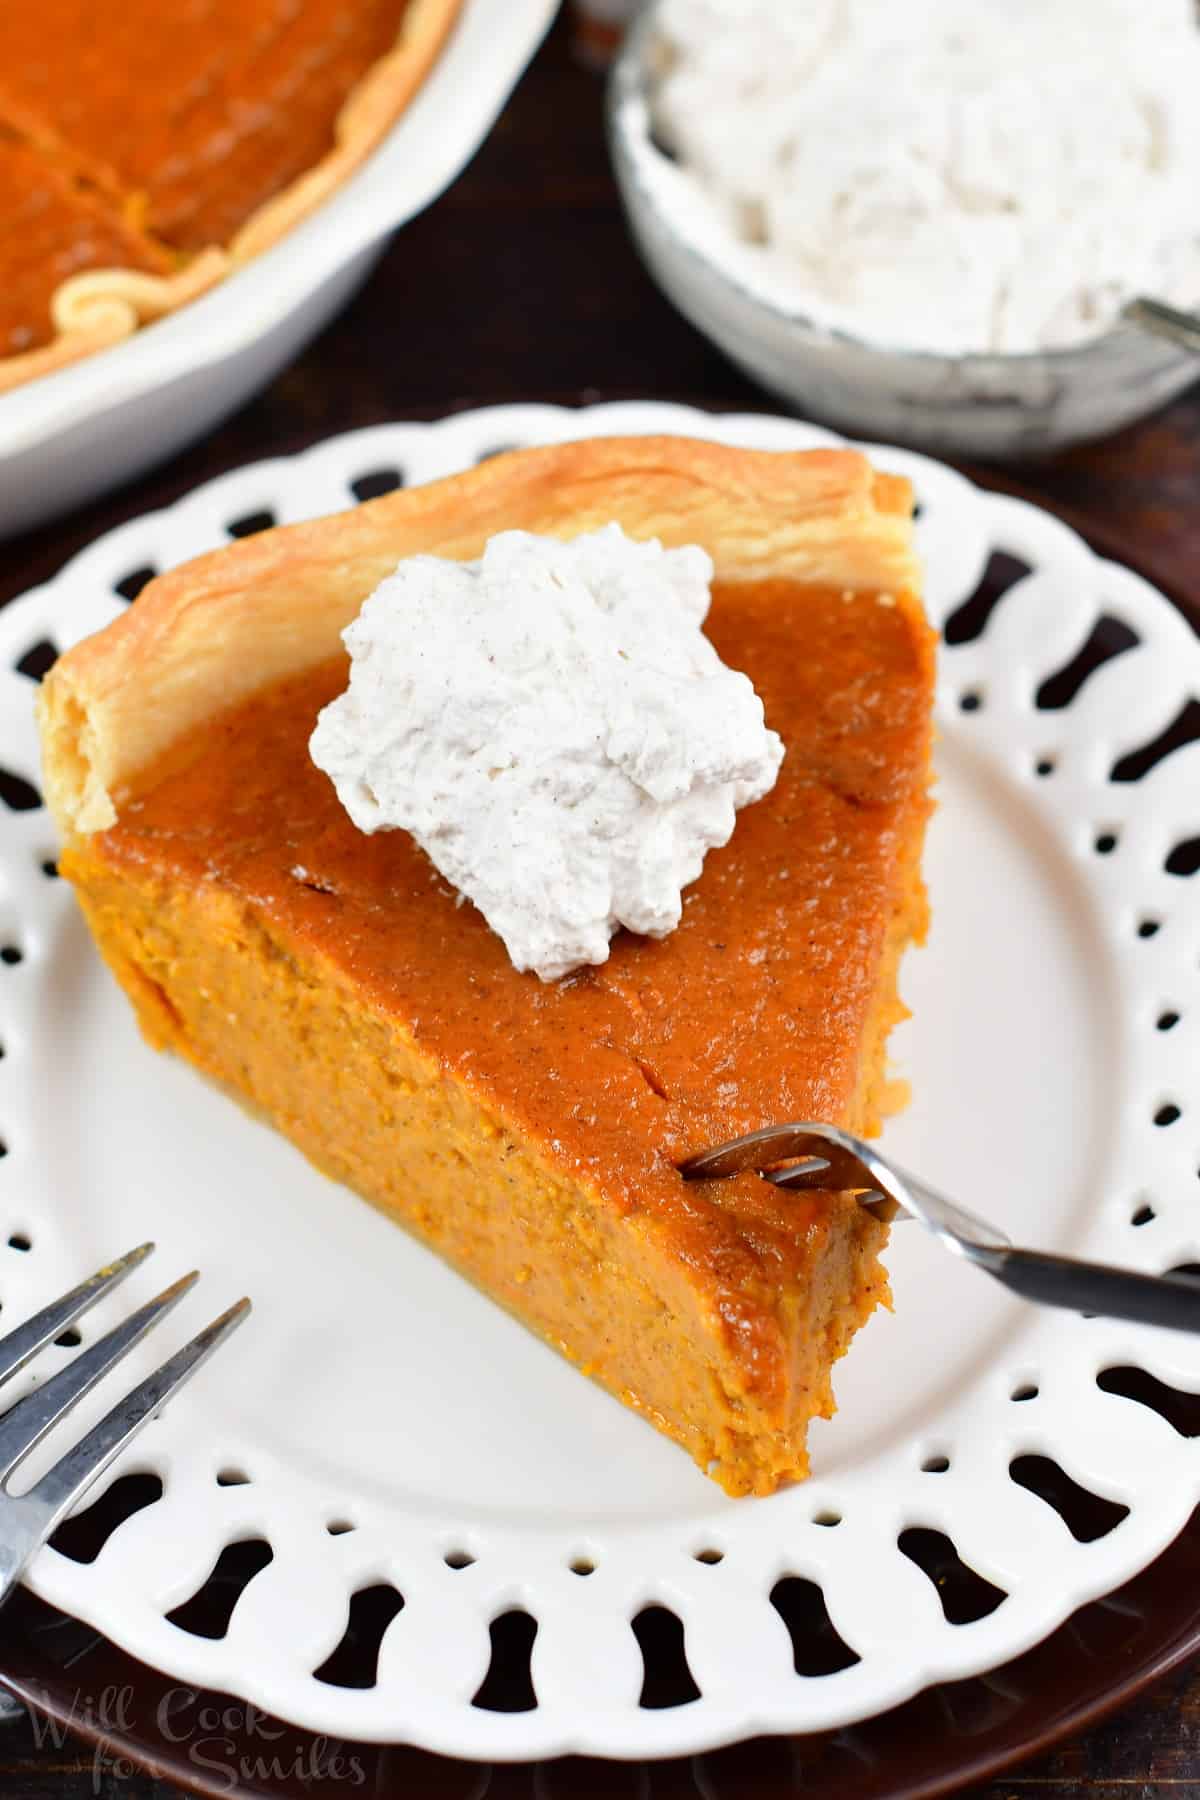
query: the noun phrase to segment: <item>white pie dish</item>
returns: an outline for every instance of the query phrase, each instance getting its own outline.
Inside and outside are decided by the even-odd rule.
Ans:
[[[64,889],[42,871],[53,850],[48,819],[26,796],[0,811],[0,1233],[5,1306],[14,1318],[143,1236],[159,1240],[158,1280],[193,1263],[206,1273],[192,1323],[248,1290],[255,1317],[112,1473],[157,1473],[164,1496],[127,1519],[86,1565],[48,1549],[29,1571],[34,1590],[178,1680],[237,1694],[316,1731],[477,1757],[684,1755],[755,1732],[829,1729],[890,1707],[928,1683],[994,1668],[1147,1564],[1183,1526],[1200,1496],[1200,1444],[1097,1378],[1129,1364],[1182,1391],[1200,1392],[1200,1338],[1026,1308],[909,1227],[888,1250],[897,1312],[870,1322],[836,1375],[839,1417],[813,1430],[813,1481],[763,1500],[728,1500],[673,1445],[586,1381],[382,1217],[315,1174],[288,1145],[140,1040]],[[883,1140],[898,1158],[1036,1245],[1155,1271],[1200,1259],[1191,1096],[1200,1021],[1200,877],[1174,871],[1173,848],[1198,833],[1196,745],[1135,781],[1110,779],[1117,758],[1155,739],[1200,678],[1200,652],[1188,625],[1160,595],[1035,508],[978,490],[935,462],[884,447],[878,461],[914,480],[931,616],[943,624],[999,553],[1026,564],[982,630],[944,650],[939,685],[939,801],[927,861],[935,912],[931,948],[907,962],[902,983],[915,1015],[894,1044],[916,1099]],[[829,435],[792,421],[633,403],[582,412],[515,406],[345,435],[304,455],[239,470],[97,541],[49,584],[0,614],[0,761],[13,776],[37,780],[30,670],[116,613],[136,571],[167,566],[220,542],[230,522],[267,510],[283,521],[334,510],[371,474],[430,480],[514,444],[668,430],[781,450],[830,442]],[[353,1593],[386,1582],[406,1600],[382,1637],[375,1686],[349,1690],[313,1676],[343,1634]],[[165,1617],[204,1583],[225,1544],[265,1538],[275,1556],[245,1587],[222,1639],[193,1636]],[[833,1674],[800,1675],[771,1593],[785,1575],[821,1586],[830,1621],[859,1660]],[[954,1624],[898,1539],[913,1529],[942,1533],[1006,1599],[969,1623]],[[699,1696],[680,1706],[644,1707],[633,1617],[652,1604],[676,1613]],[[475,1704],[497,1616],[517,1609],[535,1617],[532,1709],[500,1713]],[[1047,1458],[1127,1516],[1094,1541],[1078,1541],[1053,1507],[1011,1475],[1014,1459]],[[1037,696],[1106,617],[1139,640],[1054,705]]]
[[[0,396],[0,539],[68,511],[169,456],[198,437],[268,382],[357,291],[385,247],[389,234],[427,206],[453,181],[482,142],[557,12],[559,0],[466,0],[430,75],[375,152],[317,211],[274,246],[190,304],[106,350]]]

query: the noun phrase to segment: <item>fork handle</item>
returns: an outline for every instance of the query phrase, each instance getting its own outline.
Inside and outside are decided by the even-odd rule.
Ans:
[[[1105,1265],[1016,1248],[986,1251],[972,1258],[1012,1291],[1031,1301],[1085,1313],[1101,1315],[1174,1329],[1200,1333],[1200,1280],[1180,1275],[1149,1275]]]

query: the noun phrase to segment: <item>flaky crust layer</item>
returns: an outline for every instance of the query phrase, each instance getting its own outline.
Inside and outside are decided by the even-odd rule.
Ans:
[[[229,245],[209,247],[189,260],[176,274],[157,276],[126,269],[96,269],[73,277],[57,288],[51,303],[55,338],[36,349],[0,359],[0,393],[52,372],[132,335],[137,329],[193,300],[250,259],[271,246],[320,205],[377,146],[427,75],[461,6],[463,0],[409,0],[395,47],[369,69],[347,98],[334,123],[334,145],[320,161],[252,214]]]
[[[154,580],[123,617],[61,658],[42,685],[38,705],[47,800],[64,837],[104,830],[115,821],[123,789],[188,731],[254,692],[336,655],[340,633],[400,558],[422,551],[456,559],[476,558],[494,533],[510,527],[567,538],[616,520],[632,538],[659,538],[668,546],[698,542],[712,555],[719,581],[778,577],[909,595],[919,586],[911,533],[912,498],[908,481],[876,472],[865,456],[852,450],[764,453],[674,436],[596,439],[499,455],[462,474],[380,498],[343,513],[262,533],[198,558]]]

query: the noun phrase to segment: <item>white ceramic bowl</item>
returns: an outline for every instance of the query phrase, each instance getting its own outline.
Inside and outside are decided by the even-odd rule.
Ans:
[[[479,147],[557,12],[557,0],[468,0],[431,74],[379,148],[327,203],[279,243],[193,303],[112,348],[0,397],[0,538],[24,530],[82,503],[162,460],[207,430],[268,382],[322,327],[363,283],[393,230],[417,214],[447,187]]]
[[[800,308],[786,309],[756,293],[736,274],[736,257],[721,259],[719,234],[699,228],[689,210],[670,205],[671,170],[653,138],[650,100],[654,64],[656,7],[650,4],[629,36],[611,75],[608,131],[615,172],[636,244],[655,280],[679,310],[750,376],[800,411],[857,436],[902,442],[952,455],[1004,458],[1035,456],[1105,435],[1151,413],[1200,377],[1200,356],[1126,323],[1077,348],[1021,354],[942,355],[868,343],[814,322]]]

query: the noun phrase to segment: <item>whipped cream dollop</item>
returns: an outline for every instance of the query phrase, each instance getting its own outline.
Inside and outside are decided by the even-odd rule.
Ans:
[[[698,248],[771,303],[878,344],[938,352],[1023,351],[1079,343],[1111,326],[1125,300],[1141,292],[1190,307],[1200,302],[1200,32],[1192,0],[834,0],[664,0],[657,16],[664,66],[652,103],[657,137],[678,159],[674,163],[643,139],[638,152],[640,177]]]
[[[737,809],[761,798],[775,783],[784,750],[748,677],[725,666],[701,628],[710,603],[711,560],[703,549],[631,541],[616,524],[565,543],[513,530],[494,537],[474,564],[414,555],[381,583],[343,634],[351,659],[348,689],[321,712],[309,746],[313,761],[330,777],[351,820],[365,833],[401,828],[410,832],[443,876],[477,907],[505,943],[514,966],[550,980],[606,958],[617,927],[662,938],[681,920],[681,890],[699,876],[706,852],[730,839]]]

